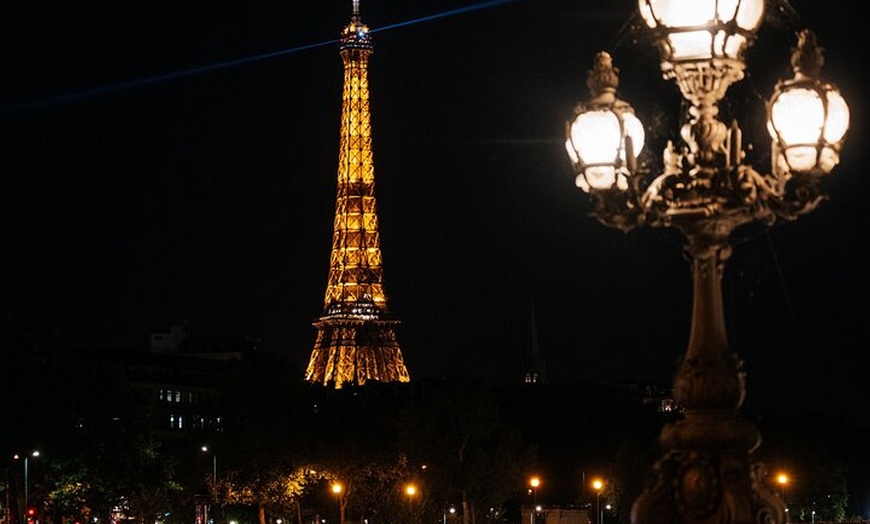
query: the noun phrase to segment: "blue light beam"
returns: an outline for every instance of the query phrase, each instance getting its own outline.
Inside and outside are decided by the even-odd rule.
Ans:
[[[231,67],[324,46],[337,43],[338,39],[330,41],[307,45],[253,56],[186,70],[155,76],[128,81],[108,86],[79,91],[45,99],[27,102],[14,106],[4,107],[0,112],[7,114],[57,105],[76,100],[93,97],[114,92],[163,82],[196,75],[215,70]]]
[[[375,33],[424,22],[474,11],[514,2],[519,0],[490,0],[492,1],[483,2],[469,6],[459,8],[432,15],[394,24],[371,30],[370,33]]]
[[[0,110],[0,114],[6,115],[41,108],[59,105],[77,100],[85,99],[116,92],[179,79],[218,70],[291,54],[338,43],[338,39],[331,40],[252,56],[186,70],[123,82],[113,85],[78,91],[53,97],[24,102],[13,106],[5,106]],[[382,27],[371,31],[373,33],[380,32],[492,7],[513,2],[519,0],[492,0]]]

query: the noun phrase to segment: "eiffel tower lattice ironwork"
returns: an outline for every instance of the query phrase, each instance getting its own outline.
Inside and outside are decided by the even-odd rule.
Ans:
[[[349,24],[342,31],[339,46],[344,68],[336,205],[330,266],[323,313],[313,324],[318,332],[305,375],[306,381],[339,389],[344,385],[363,385],[369,382],[409,382],[409,375],[394,331],[399,322],[390,314],[383,285],[383,271],[374,188],[374,171],[367,66],[373,49],[368,27],[359,18],[359,0],[353,0],[353,14]]]

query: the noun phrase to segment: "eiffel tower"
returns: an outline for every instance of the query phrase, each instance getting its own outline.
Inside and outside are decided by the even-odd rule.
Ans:
[[[339,42],[339,49],[344,68],[344,78],[338,163],[338,178],[333,237],[329,274],[322,315],[312,324],[318,331],[304,378],[309,382],[339,389],[345,384],[362,386],[368,382],[409,382],[409,377],[395,333],[399,321],[390,315],[383,286],[383,272],[374,188],[374,172],[367,72],[368,61],[373,49],[368,27],[360,21],[359,0],[352,0],[353,12],[350,22],[342,31]]]

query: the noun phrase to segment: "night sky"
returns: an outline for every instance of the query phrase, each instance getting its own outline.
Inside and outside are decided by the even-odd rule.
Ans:
[[[5,249],[0,312],[46,320],[71,348],[146,349],[149,335],[188,320],[195,336],[254,336],[304,369],[314,341],[313,320],[321,314],[329,261],[337,162],[342,66],[335,39],[351,15],[351,0],[246,3],[178,2],[20,4],[24,13],[4,24],[2,91],[2,188]],[[691,292],[689,268],[675,230],[643,229],[624,234],[587,216],[591,206],[576,187],[563,145],[564,123],[576,101],[587,97],[585,77],[596,51],[609,50],[621,72],[620,96],[632,104],[654,138],[676,130],[679,101],[676,86],[660,78],[656,56],[630,24],[636,5],[634,1],[520,0],[499,2],[362,0],[361,17],[375,33],[370,72],[378,207],[387,293],[411,378],[478,376],[499,384],[514,380],[535,318],[539,347],[551,381],[669,382],[688,337]],[[859,17],[849,16],[846,1],[792,2],[800,17],[772,16],[749,53],[748,77],[731,91],[735,104],[760,113],[778,78],[790,77],[788,54],[798,28],[814,28],[827,55],[823,75],[841,89],[852,110],[852,127],[839,166],[827,182],[831,199],[810,215],[766,229],[753,225],[738,231],[723,283],[730,339],[746,365],[749,407],[841,415],[866,427],[866,371],[856,363],[867,347],[868,235],[864,99],[865,57],[852,48]],[[743,124],[758,153],[769,148],[761,119],[750,115]]]

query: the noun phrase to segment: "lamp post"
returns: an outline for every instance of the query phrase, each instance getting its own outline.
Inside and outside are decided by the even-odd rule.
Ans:
[[[779,473],[777,476],[777,482],[780,486],[780,497],[784,505],[785,503],[784,494],[784,490],[785,486],[789,481],[789,477],[784,473]]]
[[[35,458],[40,456],[40,452],[38,450],[34,450],[28,455],[23,456],[23,466],[24,480],[23,484],[24,504],[21,514],[21,522],[25,523],[27,520],[29,505],[29,459],[31,456]],[[21,458],[17,453],[13,458],[13,459],[17,460]]]
[[[217,491],[217,458],[216,453],[204,444],[201,448],[202,453],[211,453],[212,459],[212,490],[215,494]],[[206,504],[205,507],[203,517],[203,524],[211,524],[210,517],[210,504]],[[214,494],[212,498],[215,498]]]
[[[776,480],[780,487],[780,499],[785,509],[785,515],[787,521],[788,519],[788,506],[784,497],[784,493],[785,487],[789,482],[789,478],[787,474],[781,472],[777,476]]]
[[[217,460],[216,453],[211,452],[212,458],[212,483],[215,488],[217,484]],[[203,445],[201,448],[201,452],[207,453],[211,451],[208,446]]]
[[[408,507],[410,519],[412,523],[416,523],[417,521],[413,505],[413,500],[418,494],[418,489],[416,485],[412,483],[408,483],[405,487],[405,494],[408,499]]]
[[[443,512],[442,517],[443,524],[447,524],[447,515],[448,511],[451,516],[451,519],[454,514],[455,514],[456,510],[455,508],[451,506],[448,510]]]
[[[537,490],[540,485],[540,478],[537,476],[532,476],[529,481],[530,489],[533,499],[533,503],[530,509],[530,524],[535,524],[536,512],[538,511],[537,502]]]
[[[342,484],[336,481],[332,484],[331,489],[334,494],[336,494],[338,503],[339,513],[339,524],[345,524],[345,515],[344,492],[344,488]]]
[[[601,524],[603,519],[602,512],[601,514],[600,498],[601,492],[604,486],[604,482],[600,479],[597,478],[592,481],[592,487],[596,492],[596,524]]]
[[[641,226],[670,227],[682,232],[693,278],[692,315],[688,346],[679,362],[673,384],[674,400],[683,411],[682,419],[666,424],[659,437],[665,454],[656,463],[657,482],[637,499],[632,508],[633,524],[656,522],[783,523],[785,518],[784,504],[762,483],[763,470],[750,456],[760,443],[759,431],[739,414],[746,393],[741,360],[732,352],[726,335],[721,280],[731,249],[730,234],[742,225],[758,222],[768,226],[779,220],[794,220],[813,210],[826,198],[821,184],[836,165],[849,122],[849,108],[836,87],[819,79],[823,56],[812,31],[802,30],[791,58],[794,78],[779,82],[766,106],[771,157],[771,173],[761,174],[748,164],[737,119],[727,125],[719,119],[719,105],[731,84],[744,78],[745,56],[764,17],[765,0],[637,0],[641,19],[659,50],[662,76],[676,83],[684,101],[680,134],[665,145],[659,170],[637,160],[645,141],[644,130],[631,105],[617,97],[618,73],[608,52],[598,52],[587,80],[591,98],[577,106],[566,127],[566,148],[575,172],[575,184],[590,196],[593,216],[604,224],[627,232]]]

